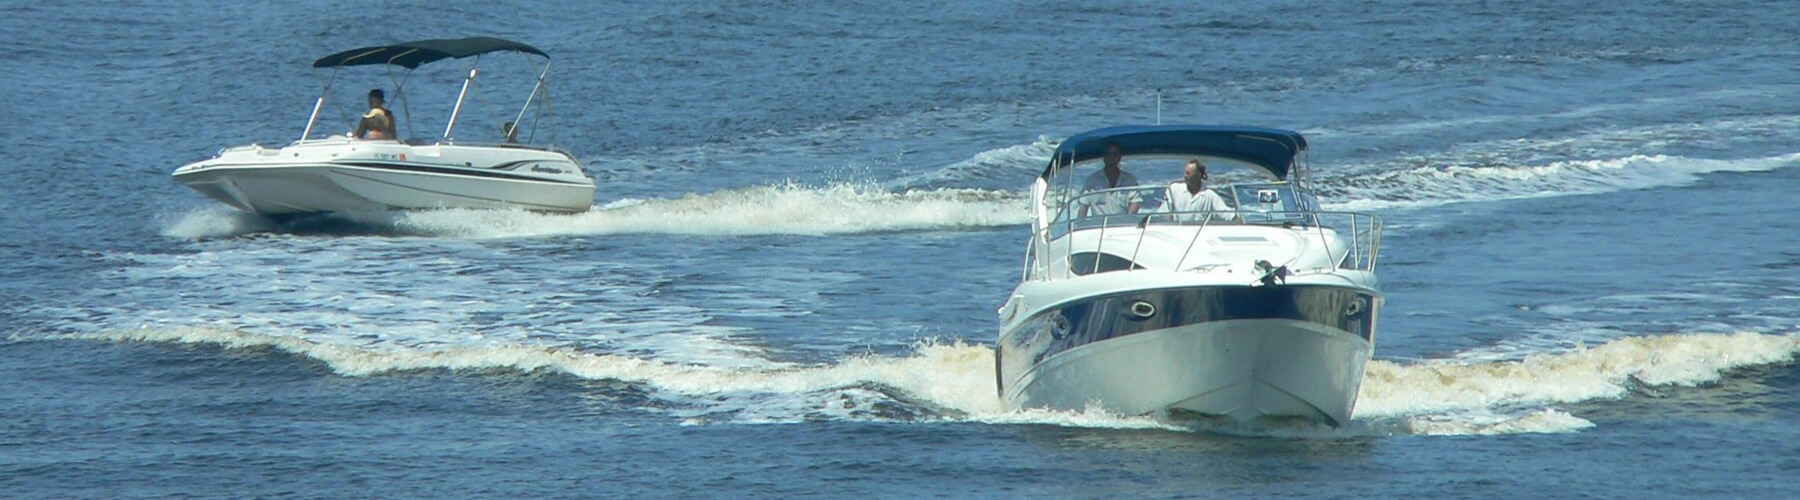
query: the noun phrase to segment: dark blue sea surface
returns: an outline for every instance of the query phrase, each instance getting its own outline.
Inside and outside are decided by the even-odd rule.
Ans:
[[[0,264],[0,495],[9,498],[679,498],[1664,497],[1793,498],[1800,494],[1800,200],[1800,2],[1006,2],[181,2],[0,4]],[[1194,427],[1153,417],[1005,410],[994,390],[995,310],[1020,277],[1027,231],[1026,186],[1062,138],[1101,126],[1158,121],[1228,123],[1296,129],[1310,138],[1313,179],[1326,207],[1385,216],[1379,271],[1387,298],[1355,417],[1345,428]],[[312,72],[313,59],[357,46],[477,34],[520,40],[550,53],[550,120],[535,133],[578,155],[599,184],[595,210],[577,215],[461,210],[323,217],[279,223],[234,211],[170,180],[171,170],[231,145],[297,140],[329,72]],[[498,53],[486,56],[458,138],[492,140],[516,112],[543,61]],[[407,78],[403,134],[440,135],[471,59],[428,65]],[[366,67],[339,71],[316,132],[346,132],[367,88],[393,88],[401,73]],[[1128,164],[1146,183],[1177,179],[1180,165]]]

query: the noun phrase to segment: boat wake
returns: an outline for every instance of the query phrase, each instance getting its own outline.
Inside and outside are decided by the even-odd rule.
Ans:
[[[1031,143],[983,151],[960,163],[879,184],[868,182],[805,186],[787,183],[691,194],[682,197],[616,200],[581,214],[563,215],[511,210],[446,209],[433,211],[356,213],[278,222],[214,205],[164,219],[161,233],[166,236],[191,239],[228,237],[267,232],[339,235],[376,234],[433,237],[486,238],[616,234],[745,235],[826,235],[1017,226],[1028,224],[1027,198],[1023,193],[1005,190],[951,187],[987,184],[1041,169],[1056,142],[1042,137]],[[1379,211],[1509,199],[1589,194],[1685,185],[1708,173],[1768,171],[1800,165],[1800,154],[1743,159],[1716,159],[1661,155],[1635,155],[1593,160],[1542,161],[1534,148],[1519,152],[1449,153],[1394,161],[1400,164],[1337,168],[1324,165],[1315,189],[1333,201],[1328,210]],[[1169,180],[1147,173],[1139,177],[1152,184],[1173,180],[1173,168]],[[1346,176],[1335,172],[1344,170],[1369,172]]]
[[[1326,204],[1330,210],[1374,211],[1437,206],[1454,203],[1601,193],[1686,185],[1695,182],[1700,175],[1718,172],[1752,172],[1773,170],[1800,165],[1800,153],[1772,157],[1728,160],[1659,155],[1633,155],[1617,158],[1580,161],[1557,161],[1540,164],[1512,164],[1502,160],[1484,164],[1434,163],[1427,160],[1418,160],[1426,165],[1357,176],[1325,176],[1315,186],[1321,194],[1340,201]]]
[[[516,344],[422,348],[332,344],[295,337],[213,328],[170,328],[78,334],[72,338],[120,342],[210,343],[230,348],[271,348],[320,361],[338,375],[362,377],[430,370],[473,371],[481,374],[548,371],[585,379],[623,382],[649,390],[661,403],[653,411],[664,411],[688,424],[797,422],[816,420],[942,421],[1070,426],[1083,428],[1195,430],[1192,422],[1149,416],[1117,416],[1094,407],[1080,412],[1008,411],[995,394],[991,346],[958,342],[921,341],[910,356],[861,356],[826,365],[709,366],[582,351],[577,349]],[[1630,398],[1662,388],[1707,386],[1728,378],[1734,370],[1791,363],[1800,351],[1800,336],[1743,332],[1735,334],[1656,335],[1624,338],[1596,346],[1498,361],[1447,359],[1406,362],[1376,360],[1369,364],[1353,421],[1341,430],[1312,425],[1256,427],[1200,425],[1200,430],[1308,437],[1408,434],[1455,435],[1573,432],[1596,424],[1558,406]]]
[[[1028,179],[1040,173],[1061,140],[1041,135],[1032,142],[983,151],[961,161],[913,175],[907,175],[885,183],[890,189],[939,189],[971,186],[1016,185],[1020,179]]]
[[[865,185],[843,183],[820,187],[783,184],[687,195],[679,198],[620,200],[581,214],[548,214],[517,210],[452,209],[423,211],[336,214],[326,218],[282,223],[220,207],[195,210],[166,224],[161,234],[179,238],[214,238],[273,231],[338,234],[376,233],[409,236],[476,238],[496,238],[571,235],[636,234],[721,235],[822,235],[924,230],[941,230],[1024,225],[1028,219],[1021,194],[991,190],[939,188],[892,191]]]

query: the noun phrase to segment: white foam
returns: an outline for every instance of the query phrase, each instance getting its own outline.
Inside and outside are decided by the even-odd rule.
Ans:
[[[1028,222],[1024,198],[1016,193],[968,189],[940,189],[891,192],[863,185],[839,184],[818,188],[784,184],[688,195],[681,198],[618,202],[577,215],[548,215],[517,211],[452,210],[405,213],[397,223],[406,231],[434,235],[473,237],[503,237],[566,234],[574,235],[636,233],[700,235],[816,235],[1020,225]]]
[[[579,214],[548,214],[517,210],[455,209],[348,215],[344,219],[366,226],[391,226],[396,232],[415,235],[478,238],[497,238],[526,236],[623,234],[630,233],[700,235],[818,235],[1025,225],[1029,221],[1025,198],[1017,192],[972,189],[922,189],[893,192],[869,185],[842,183],[816,188],[789,183],[689,195],[672,199],[616,200]],[[227,236],[269,230],[274,226],[262,218],[225,209],[205,209],[189,213],[165,227],[163,235],[185,238]]]
[[[233,347],[269,346],[325,362],[334,372],[351,377],[414,370],[550,370],[584,378],[640,383],[694,408],[678,412],[690,422],[791,422],[817,418],[864,419],[888,396],[868,389],[871,384],[895,390],[953,420],[1001,424],[1030,424],[1129,429],[1189,429],[1147,416],[1118,416],[1097,408],[1073,412],[1007,409],[996,394],[991,347],[960,342],[921,342],[912,356],[857,356],[832,365],[737,367],[684,364],[566,348],[512,344],[425,349],[380,345],[344,345],[218,328],[176,328],[109,332],[82,336],[100,340],[210,343]],[[1435,360],[1406,364],[1377,360],[1369,365],[1353,421],[1343,429],[1312,427],[1255,430],[1263,434],[1306,436],[1377,435],[1399,433],[1441,435],[1573,432],[1594,424],[1549,405],[1623,397],[1634,382],[1652,385],[1695,385],[1716,381],[1731,369],[1791,361],[1800,349],[1800,337],[1752,333],[1632,337],[1593,347],[1508,361]]]
[[[1387,417],[1574,402],[1622,397],[1628,392],[1633,379],[1649,385],[1694,385],[1715,381],[1730,369],[1791,361],[1800,349],[1800,337],[1743,332],[1734,334],[1673,335],[1623,338],[1595,347],[1552,354],[1536,354],[1518,360],[1502,361],[1433,360],[1410,364],[1378,360],[1369,363],[1356,410],[1357,417]]]
[[[1430,435],[1488,435],[1534,433],[1566,433],[1594,427],[1592,422],[1553,408],[1544,408],[1513,415],[1478,412],[1454,414],[1416,416],[1401,420],[1395,425],[1399,431],[1407,434]]]
[[[177,216],[172,220],[162,220],[162,235],[175,238],[194,239],[224,237],[272,230],[275,226],[267,219],[245,212],[220,206],[211,206],[204,208],[198,208]]]
[[[261,334],[226,328],[186,327],[103,332],[77,336],[89,339],[124,342],[138,341],[216,344],[231,348],[271,347],[324,362],[333,372],[350,377],[420,370],[549,370],[589,379],[613,380],[644,384],[674,396],[696,397],[707,406],[688,412],[697,415],[731,413],[734,422],[778,422],[803,420],[812,412],[834,417],[855,411],[827,405],[794,405],[792,400],[823,391],[840,391],[871,383],[893,388],[947,411],[964,414],[971,421],[1011,424],[1025,423],[1108,428],[1169,428],[1149,417],[1121,417],[1096,408],[1073,413],[1042,410],[1008,411],[996,395],[991,348],[982,345],[928,341],[918,344],[916,355],[898,358],[874,356],[852,357],[834,365],[752,369],[670,363],[619,355],[587,353],[566,348],[510,344],[478,347],[454,346],[424,349],[382,344],[349,345],[319,342],[291,336]]]
[[[888,231],[1020,226],[1029,223],[1028,201],[1021,191],[947,188],[892,190],[865,183],[840,183],[823,186],[801,186],[792,182],[668,198],[611,200],[581,214],[564,215],[512,210],[455,209],[341,216],[354,223],[422,236],[483,238],[560,235],[647,234],[713,235],[831,235]],[[1800,153],[1762,158],[1727,160],[1651,155],[1513,166],[1430,166],[1317,181],[1327,210],[1380,211],[1470,202],[1582,194],[1686,185],[1705,173],[1763,171],[1800,165]],[[1037,142],[982,152],[969,160],[889,185],[915,185],[967,180],[997,171],[1011,176],[1022,165],[1040,164],[1053,144],[1042,137]],[[182,238],[220,237],[273,230],[275,226],[266,219],[219,206],[191,211],[164,223],[163,235]]]
[[[898,187],[964,185],[972,181],[991,179],[1023,186],[1039,173],[1057,147],[1060,140],[1041,135],[1033,142],[983,151],[974,155],[968,159],[919,174],[890,181],[886,185]]]
[[[1506,166],[1430,166],[1358,176],[1322,180],[1319,184],[1327,191],[1341,192],[1341,196],[1325,196],[1322,203],[1330,210],[1371,211],[1432,206],[1455,203],[1584,194],[1687,185],[1706,173],[1765,171],[1800,165],[1800,153],[1770,157],[1735,160],[1707,159],[1660,155],[1634,155],[1618,158],[1576,161],[1559,161],[1536,165]]]

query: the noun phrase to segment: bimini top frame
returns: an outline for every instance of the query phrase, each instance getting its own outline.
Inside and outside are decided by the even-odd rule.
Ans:
[[[1250,164],[1263,170],[1278,180],[1288,180],[1297,157],[1307,149],[1306,139],[1295,131],[1256,127],[1205,125],[1128,125],[1097,129],[1070,137],[1059,145],[1042,176],[1048,180],[1057,169],[1102,157],[1108,144],[1117,144],[1124,156],[1145,155],[1185,155],[1224,158]]]
[[[317,101],[300,140],[307,139],[335,79],[336,70],[346,66],[385,65],[404,67],[410,72],[425,64],[445,59],[455,59],[505,51],[518,52],[540,56],[548,62],[549,54],[528,44],[491,37],[469,37],[457,39],[437,39],[421,40],[390,45],[358,48],[326,56],[315,61],[313,68],[333,68],[332,76],[326,80],[323,91]],[[443,140],[449,140],[461,107],[479,71],[472,68],[466,78],[443,135]],[[513,122],[515,129],[522,120],[524,114],[545,87],[549,66],[547,62],[530,95]],[[396,81],[396,94],[404,106],[403,79]],[[515,134],[517,130],[509,131],[509,136]]]
[[[384,46],[367,47],[349,50],[321,58],[314,62],[313,68],[333,68],[347,66],[387,64],[413,69],[425,64],[447,58],[461,58],[500,51],[514,51],[537,55],[548,58],[548,54],[527,44],[490,37],[471,37],[458,39],[437,39],[416,41]]]

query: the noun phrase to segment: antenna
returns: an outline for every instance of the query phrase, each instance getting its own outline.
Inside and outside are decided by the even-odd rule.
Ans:
[[[1156,125],[1162,125],[1162,89],[1158,88],[1156,91]]]

